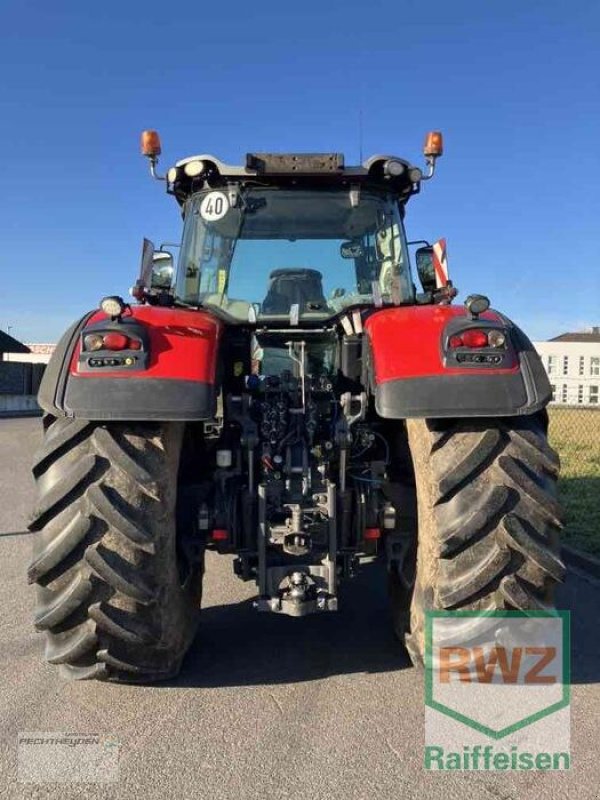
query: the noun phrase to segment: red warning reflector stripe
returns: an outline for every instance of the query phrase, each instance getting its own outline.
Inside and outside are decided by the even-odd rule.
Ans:
[[[446,244],[446,239],[439,239],[433,246],[433,263],[436,280],[436,288],[441,289],[448,285],[448,270]]]

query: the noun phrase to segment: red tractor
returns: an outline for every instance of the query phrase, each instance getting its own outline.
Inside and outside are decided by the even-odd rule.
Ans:
[[[451,303],[456,293],[447,277],[444,244],[407,243],[403,224],[407,202],[433,174],[443,144],[439,132],[426,137],[426,173],[399,157],[378,155],[348,168],[341,154],[247,154],[245,165],[231,166],[208,154],[181,160],[162,177],[155,173],[161,142],[152,130],[141,137],[153,174],[182,207],[184,223],[176,270],[172,253],[145,240],[140,278],[132,290],[135,305],[111,295],[75,322],[62,338],[44,376],[38,400],[44,411],[44,441],[33,466],[38,495],[30,527],[36,534],[29,579],[37,585],[36,627],[46,632],[46,658],[70,677],[134,681],[160,680],[177,674],[199,620],[205,550],[234,555],[235,574],[258,584],[257,611],[300,616],[337,610],[339,583],[376,555],[386,560],[394,628],[416,664],[423,660],[425,614],[428,609],[551,609],[554,586],[564,578],[558,543],[561,515],[555,494],[559,460],[547,442],[547,405],[552,392],[538,356],[524,333],[480,295],[470,295],[463,306]],[[409,245],[420,244],[415,255],[422,293],[412,283]]]

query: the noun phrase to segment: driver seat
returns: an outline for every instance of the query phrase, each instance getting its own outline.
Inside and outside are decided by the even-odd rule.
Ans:
[[[308,268],[281,268],[272,271],[269,276],[269,288],[262,305],[262,314],[289,314],[292,305],[298,304],[300,313],[307,311],[319,311],[327,309],[327,301],[324,295],[322,283],[322,273],[317,270]]]

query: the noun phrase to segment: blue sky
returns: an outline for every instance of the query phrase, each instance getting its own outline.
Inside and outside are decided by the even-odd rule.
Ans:
[[[481,291],[536,339],[600,322],[599,198],[600,70],[597,65],[600,6],[596,0],[502,0],[327,2],[167,3],[105,0],[101,3],[4,1],[0,13],[4,41],[0,50],[0,152],[2,156],[0,327],[25,341],[54,341],[70,321],[109,293],[126,293],[137,273],[143,234],[158,242],[179,238],[180,220],[175,202],[150,180],[139,152],[139,131],[157,127],[163,139],[162,167],[188,155],[209,151],[226,161],[239,162],[248,150],[342,151],[348,164],[358,161],[358,118],[362,109],[364,154],[393,153],[418,163],[425,131],[442,129],[447,147],[436,176],[409,205],[408,238],[447,238],[451,273],[462,299],[470,292]]]

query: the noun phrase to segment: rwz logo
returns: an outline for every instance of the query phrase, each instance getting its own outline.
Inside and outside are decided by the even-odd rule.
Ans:
[[[448,684],[454,676],[463,682],[491,683],[495,678],[506,684],[548,685],[556,683],[559,679],[560,665],[557,665],[557,648],[552,646],[516,646],[512,648],[497,645],[489,648],[487,654],[482,646],[475,646],[471,648],[459,646],[439,647],[439,682]],[[544,669],[557,666],[557,672],[548,674]],[[533,657],[534,663],[528,663]]]
[[[525,611],[429,611],[426,622],[426,679],[425,694],[426,712],[432,710],[440,713],[429,717],[447,729],[449,721],[443,722],[439,714],[453,721],[493,739],[500,739],[536,723],[569,705],[569,612]]]

